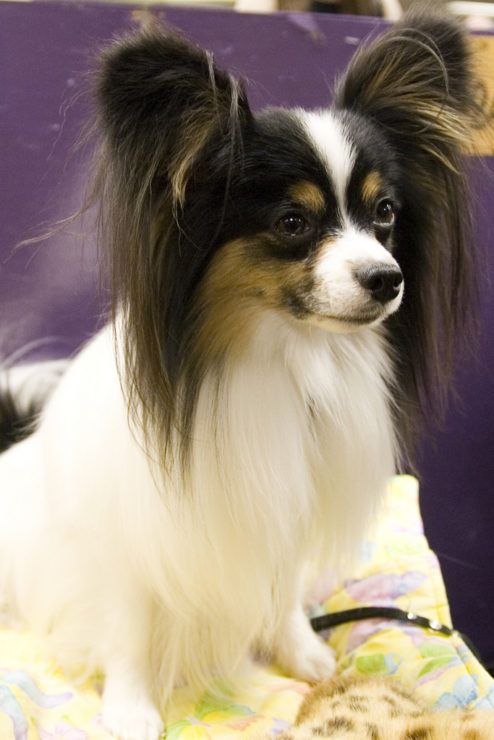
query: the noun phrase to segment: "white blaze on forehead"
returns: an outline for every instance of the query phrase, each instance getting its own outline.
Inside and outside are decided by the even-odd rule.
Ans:
[[[311,112],[300,111],[300,117],[309,135],[311,142],[313,143],[327,168],[334,186],[339,206],[342,214],[346,215],[346,190],[355,161],[356,153],[342,123],[332,112],[324,110]]]

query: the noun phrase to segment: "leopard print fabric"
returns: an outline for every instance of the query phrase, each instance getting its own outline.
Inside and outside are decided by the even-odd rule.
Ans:
[[[277,736],[278,740],[310,740],[315,739],[354,740],[494,740],[494,711],[461,709],[435,711],[424,708],[414,695],[393,680],[381,678],[343,677],[323,682],[310,693],[303,702],[293,727]]]

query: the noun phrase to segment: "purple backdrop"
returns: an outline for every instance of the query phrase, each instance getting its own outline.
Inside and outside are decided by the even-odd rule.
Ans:
[[[85,182],[87,151],[73,146],[88,115],[87,74],[95,50],[105,41],[136,23],[139,12],[129,6],[49,3],[0,3],[0,352],[5,356],[27,346],[23,356],[53,357],[69,355],[97,327],[105,297],[97,288],[97,259],[90,220],[67,225],[44,242],[14,250],[16,243],[43,231],[43,224],[67,217],[80,205]],[[462,363],[458,384],[462,402],[454,404],[443,430],[427,437],[421,459],[422,507],[429,540],[440,556],[452,606],[455,625],[475,639],[485,660],[494,661],[494,632],[490,624],[494,601],[494,546],[494,500],[491,495],[491,483],[494,478],[494,380],[490,370],[494,363],[493,300],[486,285],[482,297],[483,328],[479,361]],[[158,15],[216,53],[217,60],[246,78],[252,106],[258,108],[267,105],[322,106],[329,100],[333,77],[345,66],[359,40],[381,29],[378,20],[305,14],[239,15],[224,11],[165,8]],[[488,272],[494,276],[494,251],[491,210],[494,200],[491,185],[493,166],[489,159],[475,180],[479,208],[478,236],[488,252]]]

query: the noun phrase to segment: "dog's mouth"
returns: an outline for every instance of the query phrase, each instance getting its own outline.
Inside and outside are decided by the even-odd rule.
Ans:
[[[307,322],[311,324],[316,325],[331,332],[340,333],[351,333],[357,331],[362,328],[376,326],[382,322],[397,309],[391,310],[387,305],[364,310],[339,314],[319,312],[311,312],[305,317]]]
[[[387,316],[387,312],[383,310],[375,311],[352,315],[335,315],[321,316],[322,320],[327,319],[338,321],[345,323],[361,326],[374,323],[376,321],[383,319]]]
[[[384,303],[376,300],[349,301],[350,305],[344,306],[331,306],[329,301],[320,300],[318,296],[305,296],[299,297],[292,294],[285,298],[285,306],[295,318],[327,330],[343,333],[356,331],[360,328],[375,326],[379,324],[399,309],[403,295],[403,289],[399,294],[394,298]]]
[[[401,289],[399,294],[393,299],[385,303],[373,302],[351,312],[335,313],[318,313],[321,322],[327,321],[336,322],[350,326],[357,327],[369,326],[383,321],[397,311],[401,304],[403,293],[403,289]]]

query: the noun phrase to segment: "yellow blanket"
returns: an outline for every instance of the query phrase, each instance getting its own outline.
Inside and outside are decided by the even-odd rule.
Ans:
[[[426,704],[440,707],[473,706],[494,708],[494,681],[481,666],[458,636],[444,637],[416,627],[379,619],[344,625],[332,630],[329,639],[337,654],[339,672],[396,675],[402,683],[416,690]],[[393,480],[376,533],[365,546],[361,571],[356,578],[346,582],[330,595],[315,614],[367,605],[396,606],[450,624],[449,609],[437,559],[428,547],[422,528],[418,504],[418,486],[414,478],[403,476]],[[48,656],[42,643],[27,632],[0,629],[0,740],[109,740],[110,736],[100,724],[100,681],[96,678],[82,686],[72,685]],[[207,738],[253,737],[263,731],[276,734],[291,723],[308,686],[283,675],[275,667],[257,669],[249,686],[240,694],[221,701],[205,696],[198,702],[193,702],[185,689],[177,690],[168,719],[167,736],[170,740],[200,740]]]

